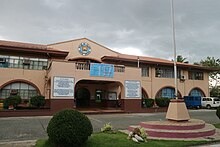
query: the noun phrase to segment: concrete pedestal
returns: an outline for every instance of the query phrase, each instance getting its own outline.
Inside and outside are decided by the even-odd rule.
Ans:
[[[167,111],[166,118],[166,119],[170,120],[179,121],[188,121],[190,118],[188,111],[185,104],[184,100],[180,99],[175,100],[177,99],[173,100],[171,100]]]

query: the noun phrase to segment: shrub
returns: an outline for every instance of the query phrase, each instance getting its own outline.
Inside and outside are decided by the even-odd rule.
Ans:
[[[147,98],[143,100],[144,102],[144,107],[151,108],[149,107],[153,107],[154,103],[154,99]]]
[[[157,105],[157,106],[162,107],[168,107],[169,105],[170,99],[168,98],[156,98],[155,101]]]
[[[220,119],[220,105],[218,108],[217,106],[216,114],[219,119]]]
[[[21,101],[21,97],[18,95],[12,95],[10,96],[9,97],[5,99],[4,104],[3,104],[5,109],[9,109],[7,108],[12,105],[12,107],[13,105],[15,109],[19,103],[20,105]]]
[[[116,133],[113,129],[113,127],[109,124],[111,123],[106,123],[108,124],[104,124],[103,128],[101,128],[101,132],[106,133]]]
[[[41,108],[39,107],[44,106],[45,102],[45,97],[43,96],[33,96],[35,97],[31,97],[30,102],[30,104],[36,107]]]
[[[81,146],[88,138],[92,133],[93,131],[92,125],[88,117],[81,113],[77,111],[72,109],[67,109],[69,110],[63,110],[55,114],[49,122],[47,129],[47,131],[49,139],[50,142],[55,144],[58,146],[66,147],[73,146]]]

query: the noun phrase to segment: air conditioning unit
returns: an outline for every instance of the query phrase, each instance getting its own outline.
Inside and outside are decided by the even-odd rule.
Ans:
[[[6,62],[6,58],[0,58],[0,63],[5,63]]]
[[[23,64],[26,65],[30,65],[30,60],[28,59],[24,59]]]

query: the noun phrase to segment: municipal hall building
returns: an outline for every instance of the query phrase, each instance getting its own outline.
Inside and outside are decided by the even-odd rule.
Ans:
[[[12,93],[17,93],[23,100],[27,100],[36,95],[43,95],[49,102],[50,108],[57,110],[67,108],[115,108],[116,102],[120,102],[119,108],[126,112],[139,112],[143,109],[142,104],[142,99],[147,98],[174,98],[174,78],[173,61],[163,59],[148,57],[122,54],[112,50],[100,44],[86,38],[72,40],[45,45],[25,43],[21,42],[4,41],[0,41],[0,99],[5,99]],[[177,62],[178,92],[178,97],[189,96],[209,96],[209,73],[212,69],[196,65]]]

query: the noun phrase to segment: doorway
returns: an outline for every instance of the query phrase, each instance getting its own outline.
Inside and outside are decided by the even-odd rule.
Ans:
[[[88,89],[86,88],[79,88],[76,93],[76,107],[88,107],[90,103],[90,93]]]

